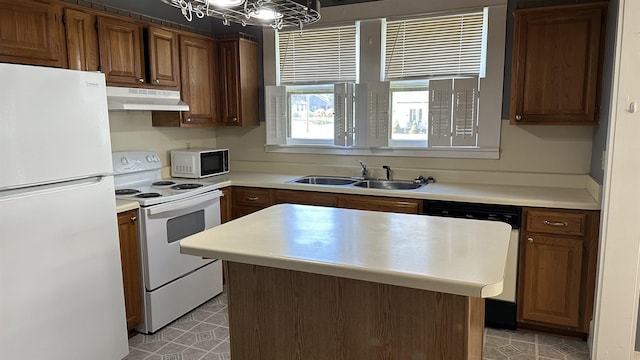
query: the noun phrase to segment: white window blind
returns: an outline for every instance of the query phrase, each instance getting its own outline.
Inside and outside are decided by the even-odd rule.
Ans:
[[[357,43],[356,38],[357,30],[355,25],[318,29],[306,29],[302,32],[298,31],[279,32],[277,36],[279,64],[279,76],[280,84],[306,84],[334,82],[356,82],[356,49]]]
[[[444,76],[477,75],[484,74],[483,45],[485,14],[480,10],[474,12],[458,14],[444,15],[415,19],[388,21],[386,28],[385,80],[395,80]]]

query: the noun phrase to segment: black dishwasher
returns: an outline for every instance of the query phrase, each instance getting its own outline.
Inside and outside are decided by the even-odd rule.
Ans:
[[[503,293],[495,297],[485,299],[485,326],[509,329],[516,329],[517,272],[519,230],[521,223],[521,208],[516,206],[472,203],[429,200],[424,200],[423,207],[423,214],[432,216],[462,218],[505,222],[512,227],[507,263],[505,271],[504,288]]]

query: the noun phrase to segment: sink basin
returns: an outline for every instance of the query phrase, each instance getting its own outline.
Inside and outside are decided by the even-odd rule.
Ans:
[[[354,184],[357,180],[351,178],[345,177],[338,177],[316,176],[307,176],[300,178],[293,181],[295,183],[307,184],[324,185],[347,185]]]
[[[392,190],[411,190],[420,188],[426,184],[416,183],[412,181],[404,180],[364,180],[358,182],[353,185],[355,186],[365,188],[381,189]]]

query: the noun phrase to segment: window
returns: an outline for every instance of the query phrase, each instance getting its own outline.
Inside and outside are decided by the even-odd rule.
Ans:
[[[288,32],[276,32],[276,75],[278,86],[267,88],[267,151],[403,156],[498,158],[500,136],[506,14],[504,5],[454,13],[427,14],[416,18],[404,18],[369,20],[349,26]]]
[[[352,121],[352,116],[346,116],[345,111],[353,107],[338,103],[345,100],[344,86],[335,84],[355,83],[357,76],[357,45],[357,24],[346,26],[301,31],[277,32],[277,42],[278,80],[282,86],[267,92],[281,102],[279,108],[288,110],[281,112],[287,118],[286,125],[272,131],[280,132],[275,142],[279,144],[296,145],[340,145],[353,144],[353,141],[345,141],[346,120]],[[336,115],[336,109],[341,112]]]
[[[390,95],[392,99],[390,122],[391,133],[389,145],[395,147],[444,147],[477,146],[477,121],[478,79],[486,74],[484,69],[486,22],[485,11],[479,11],[433,16],[416,19],[393,20],[384,22],[385,32],[384,80],[391,81]],[[470,86],[464,89],[460,88],[463,84]],[[470,77],[470,81],[461,81]],[[469,96],[462,95],[470,92]]]

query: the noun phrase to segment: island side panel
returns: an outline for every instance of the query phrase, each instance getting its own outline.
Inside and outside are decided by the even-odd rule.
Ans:
[[[309,273],[225,261],[228,294],[231,352],[233,360],[258,359],[268,360],[313,359],[458,359],[481,360],[482,354],[484,303],[482,299]]]

